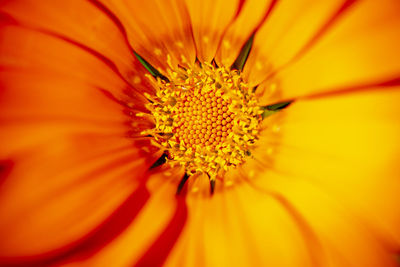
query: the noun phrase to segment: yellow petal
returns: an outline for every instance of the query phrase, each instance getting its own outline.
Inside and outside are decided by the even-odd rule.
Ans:
[[[295,0],[291,1],[278,1],[271,13],[263,25],[256,34],[254,41],[253,50],[245,67],[245,73],[249,78],[250,82],[256,84],[262,81],[271,71],[276,69],[289,60],[308,42],[329,19],[342,4],[345,0],[317,2],[309,0]]]
[[[272,173],[271,175],[263,176],[262,179],[271,179],[269,191],[259,190],[265,193],[265,197],[274,195],[293,217],[300,228],[304,230],[308,229],[314,234],[315,240],[309,245],[313,248],[319,248],[313,256],[318,256],[314,266],[360,266],[377,267],[384,266],[393,267],[397,266],[393,248],[376,238],[374,229],[354,213],[343,200],[326,192],[308,181],[301,180],[296,177],[291,177],[294,179],[287,179],[276,173]]]
[[[339,12],[340,15],[321,32],[317,31],[307,37],[301,45],[297,45],[299,38],[295,36],[291,37],[291,43],[277,43],[277,48],[283,49],[260,52],[260,56],[271,58],[272,69],[266,74],[276,83],[278,88],[275,93],[270,95],[271,101],[298,97],[332,91],[339,91],[362,84],[372,84],[394,79],[399,77],[400,61],[400,53],[396,44],[400,42],[400,19],[398,15],[400,11],[399,1],[387,0],[379,2],[367,0],[356,2],[346,9]],[[291,44],[297,49],[289,49]],[[286,51],[294,51],[287,56]],[[301,38],[302,31],[297,31]],[[309,20],[315,20],[310,15]],[[268,85],[271,81],[265,80]],[[274,57],[285,58],[281,60]]]
[[[398,226],[400,221],[400,212],[398,208],[400,184],[399,175],[400,171],[399,167],[400,147],[399,139],[400,133],[400,111],[398,103],[400,99],[400,86],[391,90],[380,88],[371,91],[318,99],[299,101],[294,103],[281,113],[281,122],[276,124],[279,128],[279,134],[273,134],[267,130],[265,138],[270,138],[270,144],[277,144],[272,155],[264,155],[271,165],[263,175],[254,179],[255,183],[267,189],[277,183],[294,184],[290,190],[290,194],[303,195],[305,211],[307,203],[313,200],[307,199],[307,193],[302,193],[303,187],[296,187],[298,181],[309,184],[340,205],[360,224],[378,240],[385,243],[392,251],[399,248],[400,240],[400,231]],[[312,220],[318,221],[318,217],[326,216],[315,211]],[[285,186],[279,188],[281,194],[286,195]],[[262,155],[257,155],[259,160],[263,160]],[[316,197],[313,201],[318,202]]]
[[[185,229],[167,261],[165,266],[298,266],[311,266],[310,252],[303,237],[296,224],[278,202],[273,199],[258,192],[247,185],[220,190],[213,197],[209,197],[207,189],[204,195],[201,191],[188,192],[188,217]],[[208,178],[203,175],[204,185],[208,184]]]

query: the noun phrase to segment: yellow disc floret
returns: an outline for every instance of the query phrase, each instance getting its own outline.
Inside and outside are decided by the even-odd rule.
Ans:
[[[183,146],[197,150],[196,146],[203,148],[208,146],[213,149],[216,149],[219,144],[223,143],[232,131],[234,114],[229,109],[229,100],[225,101],[221,96],[215,96],[215,92],[211,91],[207,92],[203,91],[199,91],[196,95],[192,92],[188,92],[185,96],[178,98],[176,107],[173,111],[174,125],[173,132],[178,143],[183,140]]]
[[[188,174],[201,173],[209,174],[210,179],[215,179],[220,173],[244,163],[246,157],[250,155],[250,150],[257,138],[262,111],[259,107],[253,92],[243,80],[239,72],[225,68],[217,68],[209,64],[203,64],[192,69],[179,69],[175,71],[170,71],[168,80],[158,79],[156,85],[157,89],[156,96],[151,98],[152,103],[148,107],[152,112],[155,122],[155,128],[144,133],[153,136],[157,145],[168,151],[171,165],[179,164],[185,167]]]

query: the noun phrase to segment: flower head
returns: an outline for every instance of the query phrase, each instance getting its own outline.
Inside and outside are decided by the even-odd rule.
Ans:
[[[155,127],[141,133],[145,135],[150,134],[161,147],[167,151],[171,159],[171,166],[179,165],[183,166],[187,175],[198,175],[207,174],[213,184],[218,176],[222,178],[225,172],[244,163],[258,136],[260,122],[262,118],[263,109],[259,106],[253,90],[246,85],[238,72],[229,70],[225,68],[215,68],[209,64],[205,63],[193,70],[185,70],[170,73],[168,81],[158,80],[156,97],[151,99],[150,109],[155,121]],[[137,116],[146,115],[140,112]]]
[[[396,0],[336,0],[322,1],[300,0],[172,0],[127,1],[119,0],[56,1],[48,0],[0,0],[0,193],[0,266],[336,266],[396,266],[400,243],[399,176],[400,141],[400,49],[400,3]]]

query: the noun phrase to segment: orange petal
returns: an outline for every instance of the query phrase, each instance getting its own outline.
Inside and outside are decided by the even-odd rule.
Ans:
[[[302,235],[288,213],[272,198],[261,194],[247,185],[222,189],[210,197],[207,190],[203,191],[188,192],[188,220],[184,230],[176,246],[166,262],[166,266],[311,266],[309,253]],[[203,175],[204,182],[198,181],[205,185],[209,182],[207,177]]]
[[[262,25],[263,20],[269,15],[269,13],[273,8],[277,1],[275,0],[264,1],[254,0],[249,0],[244,2],[240,12],[235,19],[229,26],[224,35],[217,52],[216,59],[218,65],[229,66],[233,64],[240,52],[243,46],[247,40],[260,25]]]
[[[205,0],[203,1],[191,0],[186,1],[192,24],[194,40],[195,40],[197,53],[197,58],[202,62],[211,62],[216,54],[217,49],[227,28],[237,14],[241,7],[241,1],[237,0]]]
[[[182,170],[178,171],[174,169],[171,172],[173,176],[166,176],[163,172],[150,175],[147,184],[147,189],[150,194],[148,200],[135,220],[119,237],[105,247],[91,258],[86,259],[83,263],[88,266],[100,266],[104,265],[121,266],[161,266],[169,252],[173,247],[175,238],[179,236],[179,229],[184,226],[186,219],[186,206],[184,197],[176,197],[176,180],[183,176]],[[170,230],[178,232],[176,234],[172,233],[172,236],[165,236]],[[70,265],[79,267],[83,262],[79,261]],[[162,246],[156,249],[157,242],[162,242]]]
[[[318,203],[318,199],[307,199],[307,187],[302,194],[303,186],[297,186],[298,183],[306,183],[315,188],[344,208],[353,218],[351,219],[359,224],[377,240],[388,246],[387,251],[392,252],[400,247],[400,212],[398,205],[400,198],[398,193],[400,189],[399,170],[400,145],[399,141],[400,131],[400,110],[398,104],[400,100],[400,86],[389,90],[381,88],[371,91],[333,97],[296,102],[281,113],[282,119],[280,124],[271,124],[270,128],[275,129],[281,134],[274,134],[270,131],[265,133],[270,139],[271,144],[278,143],[272,155],[258,156],[261,161],[265,158],[270,160],[271,166],[259,177],[254,179],[255,183],[264,188],[268,189],[276,183],[286,183],[279,188],[281,194],[286,195],[285,187],[293,182],[289,194],[303,195],[304,205],[301,210],[309,209],[312,213],[313,208],[307,208],[306,203],[313,201]],[[312,215],[312,220],[318,221],[317,217],[324,218],[325,214],[316,210]],[[320,222],[322,228],[325,221]],[[334,227],[333,224],[325,227]],[[333,228],[329,230],[336,232]]]
[[[190,19],[183,0],[165,1],[139,1],[139,0],[119,2],[117,1],[108,0],[103,1],[113,14],[114,14],[121,20],[127,32],[132,47],[154,67],[165,70],[168,66],[168,56],[171,56],[171,64],[189,65],[195,61],[195,50],[191,30]]]
[[[0,7],[0,11],[11,16],[11,17],[27,27],[48,33],[58,37],[70,40],[81,45],[89,48],[113,63],[125,79],[132,84],[137,83],[138,79],[138,73],[144,73],[144,69],[138,62],[131,51],[123,31],[122,26],[118,24],[118,20],[114,18],[99,7],[87,1],[82,1],[76,0],[57,2],[49,0],[45,0],[39,3],[33,0],[18,0],[14,1],[3,1]]]
[[[400,40],[400,19],[398,15],[400,11],[399,2],[394,0],[386,0],[378,3],[372,0],[356,2],[347,8],[343,8],[334,14],[332,21],[306,38],[300,39],[296,36],[302,37],[302,31],[291,37],[291,42],[286,44],[283,40],[276,46],[279,50],[260,52],[259,56],[269,57],[272,65],[272,71],[266,71],[263,77],[259,76],[258,81],[270,77],[265,82],[267,86],[273,81],[278,87],[274,94],[268,96],[272,101],[276,101],[329,91],[339,91],[349,87],[365,84],[382,82],[399,77],[400,61],[400,52],[396,45]],[[309,16],[309,20],[314,20],[314,17]],[[299,45],[297,40],[304,40]],[[291,45],[297,49],[290,49]]]
[[[9,175],[2,184],[0,200],[1,205],[0,212],[1,223],[0,230],[2,236],[0,262],[19,260],[29,256],[56,253],[57,250],[63,250],[90,233],[124,202],[136,187],[138,182],[131,173],[135,173],[140,177],[143,164],[138,161],[138,151],[132,148],[132,143],[118,138],[105,137],[95,133],[54,133],[47,141],[45,145],[41,144],[12,153],[8,156],[14,164]]]
[[[130,128],[126,123],[132,120],[123,113],[125,108],[121,103],[127,83],[101,60],[81,47],[51,35],[13,26],[2,25],[0,33],[1,37],[0,80],[1,85],[0,98],[0,136],[1,144],[0,157],[2,164],[7,163],[7,176],[1,174],[0,215],[0,264],[25,261],[28,256],[39,258],[66,250],[80,242],[121,205],[136,188],[146,167],[133,140],[125,137]]]
[[[110,93],[119,100],[127,102],[132,101],[130,98],[134,98],[136,102],[134,107],[143,109],[146,100],[142,95],[142,91],[138,88],[142,88],[146,85],[142,82],[143,77],[136,83],[138,86],[133,87],[120,73],[113,63],[95,51],[87,47],[68,39],[65,39],[47,32],[39,32],[23,26],[4,25],[1,30],[2,40],[0,63],[4,69],[13,70],[24,72],[31,76],[37,76],[39,80],[46,78],[51,74],[66,80],[73,79],[90,85],[94,88],[105,90]],[[9,84],[13,84],[14,80],[9,80]]]
[[[1,54],[0,63],[2,67],[1,80],[2,85],[1,98],[1,119],[5,123],[1,126],[12,126],[25,127],[25,123],[40,123],[44,126],[55,128],[51,121],[61,124],[65,122],[77,129],[81,127],[92,129],[97,129],[104,134],[116,134],[123,135],[129,128],[123,124],[130,119],[124,113],[123,100],[129,99],[123,90],[134,90],[120,77],[103,61],[80,47],[46,34],[13,26],[3,26],[0,33],[2,37]],[[30,135],[21,130],[20,134],[25,138],[15,138],[13,143],[8,142],[6,146],[13,146],[19,143],[30,142],[30,138],[46,138],[40,135]],[[52,132],[43,132],[44,136],[49,136]],[[2,152],[6,153],[9,150],[3,147]],[[35,131],[35,126],[31,129]]]

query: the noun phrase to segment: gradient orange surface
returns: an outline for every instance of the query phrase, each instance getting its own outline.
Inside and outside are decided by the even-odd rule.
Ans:
[[[0,7],[0,266],[277,266],[382,267],[399,266],[400,238],[400,51],[400,2],[396,0],[334,0],[322,1],[300,0],[172,0],[131,1],[125,0],[74,0],[66,1],[2,0]],[[210,179],[204,174],[191,176],[177,196],[177,189],[185,172],[183,168],[158,163],[163,150],[152,145],[149,137],[141,135],[141,131],[153,128],[155,123],[147,105],[157,89],[154,80],[135,54],[139,55],[168,78],[171,68],[186,68],[204,62],[230,67],[241,52],[242,47],[252,35],[254,39],[242,76],[255,88],[261,106],[291,101],[291,105],[262,120],[258,143],[245,163],[217,178],[214,194],[210,194]]]

